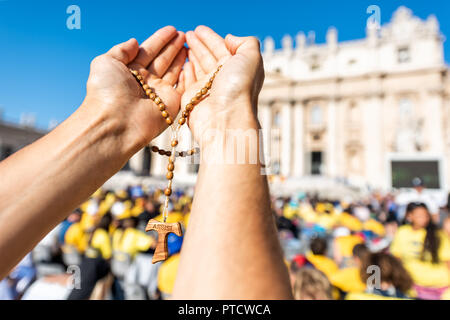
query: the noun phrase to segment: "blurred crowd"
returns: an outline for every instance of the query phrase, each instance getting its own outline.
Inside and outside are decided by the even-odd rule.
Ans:
[[[272,209],[292,286],[294,297],[300,299],[450,299],[450,228],[449,205],[433,198],[424,187],[420,179],[415,179],[411,190],[394,193],[373,193],[358,201],[348,202],[340,200],[319,198],[315,195],[299,192],[288,197],[271,197]],[[151,264],[157,240],[157,233],[144,231],[149,219],[154,218],[162,222],[163,191],[136,185],[117,191],[100,189],[56,227],[0,282],[0,299],[167,299],[171,295],[177,271],[183,238],[173,234],[168,235],[169,258],[165,261]],[[192,187],[175,191],[169,203],[167,222],[180,222],[184,233],[189,227],[189,216],[194,193]]]

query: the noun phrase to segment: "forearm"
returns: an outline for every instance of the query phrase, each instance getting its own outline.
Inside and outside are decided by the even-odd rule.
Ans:
[[[184,241],[173,297],[177,299],[287,299],[291,298],[291,291],[286,267],[277,237],[274,220],[270,210],[269,194],[266,176],[261,173],[261,165],[248,163],[249,156],[245,164],[201,163],[189,225]],[[245,125],[245,130],[251,129],[258,132],[259,125],[256,120],[251,126]],[[258,151],[257,146],[247,151],[247,155]]]
[[[124,141],[125,129],[121,123],[108,116],[103,107],[91,105],[96,102],[85,102],[75,113],[49,134],[0,163],[0,174],[2,181],[0,188],[0,251],[2,256],[0,266],[0,279],[4,276],[24,255],[36,245],[38,241],[109,178],[124,165],[136,148],[131,141]]]

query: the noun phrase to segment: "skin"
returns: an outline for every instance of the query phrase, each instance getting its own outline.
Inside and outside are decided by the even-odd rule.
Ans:
[[[1,279],[55,226],[125,164],[129,158],[167,128],[154,101],[147,99],[127,67],[137,69],[163,100],[172,119],[178,113],[180,102],[186,103],[202,86],[219,63],[225,64],[216,78],[209,97],[196,106],[189,119],[189,125],[196,140],[200,142],[201,152],[207,154],[216,147],[213,139],[206,143],[201,138],[205,130],[235,128],[256,130],[260,127],[256,117],[257,100],[264,76],[258,40],[251,38],[240,38],[229,36],[224,40],[206,27],[200,27],[186,36],[172,27],[164,27],[140,45],[133,39],[114,47],[107,53],[92,60],[85,101],[69,118],[46,136],[14,154],[0,164],[0,174],[3,182],[0,186],[0,251],[2,255],[0,274]],[[269,193],[266,177],[260,174],[260,164],[201,164],[188,233],[185,238],[173,298],[213,298],[280,299],[292,298],[288,275],[276,235],[275,225],[269,209]],[[188,53],[183,47],[186,39],[190,49]],[[187,55],[190,59],[184,66]]]
[[[178,272],[172,298],[177,299],[288,299],[292,297],[287,269],[283,262],[283,257],[276,234],[274,219],[270,211],[270,199],[266,176],[260,174],[261,164],[227,164],[219,160],[213,163],[202,163],[200,167],[188,230],[184,239]],[[257,98],[263,82],[264,74],[258,41],[252,37],[240,38],[229,35],[224,39],[205,26],[201,26],[186,34],[187,43],[190,49],[188,53],[190,62],[185,66],[184,75],[186,92],[181,99],[185,102],[206,83],[219,64],[224,64],[215,80],[209,97],[195,107],[189,120],[189,124],[195,138],[200,144],[203,153],[218,149],[216,140],[206,141],[201,135],[212,129],[227,129],[258,130],[260,127],[256,116]]]
[[[134,38],[114,47],[105,54],[94,59],[91,64],[91,70],[87,85],[87,94],[81,106],[67,119],[47,135],[16,153],[0,163],[0,175],[4,181],[0,186],[0,250],[2,257],[0,267],[0,278],[4,277],[44,236],[127,162],[130,157],[142,148],[165,129],[166,125],[153,101],[146,99],[139,85],[129,71],[127,65],[139,70],[145,78],[147,83],[156,90],[165,102],[171,116],[178,112],[183,87],[179,85],[176,91],[173,87],[177,82],[187,54],[183,48],[185,40],[184,34],[171,27],[165,27],[158,31],[140,45]]]
[[[409,217],[411,221],[413,229],[416,230],[426,228],[429,223],[430,219],[430,215],[426,209],[421,207],[419,207],[410,212]]]

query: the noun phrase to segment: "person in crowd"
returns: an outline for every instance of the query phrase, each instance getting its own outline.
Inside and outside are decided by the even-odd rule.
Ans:
[[[331,276],[330,281],[341,293],[341,297],[345,297],[346,294],[352,292],[363,292],[366,288],[366,284],[362,281],[361,276],[361,269],[366,260],[369,256],[370,252],[364,244],[360,243],[355,245],[352,249],[352,258],[351,262],[348,267],[340,269]]]
[[[340,268],[352,265],[353,255],[353,249],[355,245],[363,243],[364,239],[360,236],[356,234],[346,227],[337,227],[333,232],[334,237],[333,240],[333,258]]]
[[[74,288],[71,292],[68,298],[70,300],[82,300],[89,299],[98,281],[106,277],[110,271],[109,261],[112,255],[112,249],[110,237],[108,231],[109,225],[111,224],[112,218],[111,214],[107,213],[100,220],[93,230],[90,231],[86,249],[80,267],[80,271],[81,281],[80,288]]]
[[[418,203],[425,203],[435,223],[439,222],[439,204],[437,200],[431,194],[426,191],[426,187],[423,179],[419,177],[416,177],[411,180],[412,189],[408,191],[402,192],[398,194],[395,200],[398,206],[397,213],[397,218],[399,222],[404,221],[408,212],[407,207],[409,203],[417,202]]]
[[[297,300],[332,300],[332,287],[328,279],[325,274],[315,268],[303,267],[297,272],[294,285],[293,286],[294,298]]]
[[[200,166],[189,224],[191,232],[186,233],[177,277],[172,296],[179,299],[187,298],[194,299],[204,298],[291,299],[292,295],[287,271],[270,209],[268,179],[261,173],[263,160],[256,163],[230,164],[219,158],[224,153],[216,151],[222,146],[216,138],[203,140],[205,132],[221,128],[259,131],[260,125],[257,116],[258,97],[264,81],[264,70],[259,41],[253,37],[220,36],[208,27],[200,26],[185,34],[170,26],[161,29],[140,45],[134,38],[114,47],[105,54],[93,60],[88,81],[86,97],[81,106],[67,119],[44,137],[15,153],[0,163],[0,174],[7,183],[0,184],[0,202],[4,204],[0,212],[0,226],[1,278],[58,223],[127,163],[132,156],[148,144],[168,127],[154,102],[143,95],[142,90],[128,68],[140,70],[148,85],[161,95],[168,113],[175,118],[181,105],[185,105],[208,80],[218,67],[223,65],[215,79],[208,97],[199,102],[189,116],[189,126],[205,160]],[[107,229],[98,227],[89,239],[84,261],[91,259],[102,259],[106,261],[88,265],[96,272],[83,272],[86,284],[82,295],[72,291],[70,298],[87,298],[94,281],[107,273],[106,260],[110,258],[110,244]],[[261,155],[259,147],[249,144],[247,154]],[[95,250],[97,258],[88,258]]]
[[[400,227],[396,234],[392,244],[390,250],[394,255],[400,258],[411,275],[413,279],[417,296],[424,299],[439,299],[443,292],[448,289],[450,282],[450,243],[448,238],[442,231],[438,229],[434,222],[426,204],[413,202],[407,205],[406,218],[409,223]]]
[[[409,295],[413,285],[413,280],[399,259],[388,253],[378,252],[369,255],[367,259],[362,263],[360,271],[361,278],[367,285],[365,292],[351,292],[346,297],[347,300],[361,300],[410,299]]]
[[[311,264],[317,269],[325,274],[329,278],[338,271],[338,267],[336,263],[332,259],[327,256],[327,242],[325,238],[320,237],[312,239],[310,246],[310,251],[306,253],[306,257]]]
[[[180,252],[183,240],[182,236],[180,237],[174,234],[169,234],[167,239],[168,247],[169,258],[165,261],[162,262],[159,268],[157,285],[163,299],[168,299],[172,295],[177,273],[179,267],[180,259]]]

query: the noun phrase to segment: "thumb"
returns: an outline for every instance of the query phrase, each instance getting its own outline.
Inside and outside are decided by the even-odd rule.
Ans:
[[[260,54],[260,44],[259,40],[255,37],[237,37],[233,35],[228,34],[225,39],[225,43],[227,48],[233,56],[238,53],[245,55],[251,55]]]
[[[106,54],[119,61],[125,64],[127,64],[134,60],[139,50],[139,45],[136,39],[132,38],[127,41],[119,44],[111,48]]]

